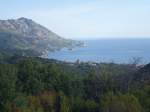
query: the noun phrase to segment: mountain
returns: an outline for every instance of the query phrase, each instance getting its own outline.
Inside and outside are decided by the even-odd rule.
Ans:
[[[71,48],[75,46],[80,43],[77,42],[72,40],[68,40],[61,37],[51,31],[43,26],[33,21],[33,20],[22,17],[22,18],[17,19],[1,20],[0,21],[0,51],[3,52],[8,52],[12,54],[26,55],[29,56],[29,55],[34,56],[40,56],[44,54],[46,54],[46,52],[51,51],[59,50],[64,47]]]

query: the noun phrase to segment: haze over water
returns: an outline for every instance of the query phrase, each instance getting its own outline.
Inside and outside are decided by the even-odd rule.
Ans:
[[[141,57],[143,63],[147,63],[150,62],[150,39],[100,39],[98,40],[85,40],[84,42],[86,46],[87,47],[81,47],[75,48],[72,50],[64,49],[60,51],[52,52],[54,53],[49,53],[49,58],[57,59],[60,60],[65,61],[69,61],[73,62],[77,60],[78,58],[80,61],[84,61],[103,62],[108,62],[125,63],[129,63],[133,57]]]

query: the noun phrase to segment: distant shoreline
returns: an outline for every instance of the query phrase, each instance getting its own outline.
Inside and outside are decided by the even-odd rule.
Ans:
[[[49,58],[60,60],[64,60],[72,62],[74,62],[79,59],[81,61],[88,62],[86,61],[95,62],[112,62],[123,63],[127,63],[134,57],[141,57],[143,62],[144,63],[145,63],[149,62],[150,58],[150,48],[149,50],[150,44],[150,39],[116,39],[108,40],[107,42],[107,39],[99,39],[97,40],[86,40],[84,41],[84,45],[80,47],[76,47],[73,49],[69,50],[67,49],[63,50],[63,49],[57,52],[57,51],[50,54],[49,55],[48,59]]]

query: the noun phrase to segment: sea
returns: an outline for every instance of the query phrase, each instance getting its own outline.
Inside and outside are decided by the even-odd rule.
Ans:
[[[48,58],[53,59],[61,60],[62,61],[75,62],[78,60],[81,62],[91,62],[104,63],[102,62],[109,63],[132,63],[134,59],[139,59],[140,63],[149,63],[150,61],[150,39],[97,39],[94,40],[82,40],[83,43],[84,41],[84,46],[80,47],[72,48],[74,49],[69,49],[65,48],[59,51],[51,52],[48,53]]]

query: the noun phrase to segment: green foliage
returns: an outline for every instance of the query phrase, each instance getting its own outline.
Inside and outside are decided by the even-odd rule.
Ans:
[[[99,108],[97,107],[99,107],[97,103],[95,101],[91,100],[86,100],[80,97],[75,97],[71,99],[72,104],[71,102],[72,110],[74,112],[85,112],[83,111],[88,112],[98,112]]]
[[[13,57],[10,59],[12,64],[0,64],[0,112],[98,112],[103,110],[105,112],[150,112],[150,89],[148,79],[146,79],[146,83],[136,82],[136,78],[137,68],[133,68],[129,65],[105,64],[98,64],[94,66],[87,63],[76,64],[65,63],[53,60],[46,60],[38,58],[23,58]],[[144,80],[145,73],[142,73],[142,77]],[[145,75],[148,76],[148,70]]]
[[[70,103],[69,98],[62,93],[61,94],[61,110],[59,111],[64,112],[71,112],[71,107]]]
[[[150,112],[150,86],[148,85],[141,88],[137,89],[133,89],[132,88],[131,93],[135,95],[141,103],[142,106],[144,110],[144,112]]]
[[[128,94],[124,94],[126,95],[121,94],[121,93],[117,95],[114,95],[113,93],[109,93],[105,95],[104,94],[103,100],[102,98],[101,104],[103,108],[103,112],[142,112],[142,110],[141,106],[139,102],[135,96]]]
[[[10,65],[0,65],[0,109],[1,111],[6,110],[6,108],[8,107],[4,106],[10,102],[12,102],[14,98],[16,93],[15,92],[16,85],[15,85],[17,77],[16,76],[17,70],[14,66]]]
[[[38,61],[30,60],[25,60],[21,62],[18,65],[19,70],[18,73],[18,78],[17,85],[21,85],[17,87],[19,88],[18,89],[22,92],[24,92],[28,94],[34,94],[38,93],[43,90],[44,83],[42,81],[42,73],[41,75],[39,71],[40,67],[40,63],[36,62]]]

